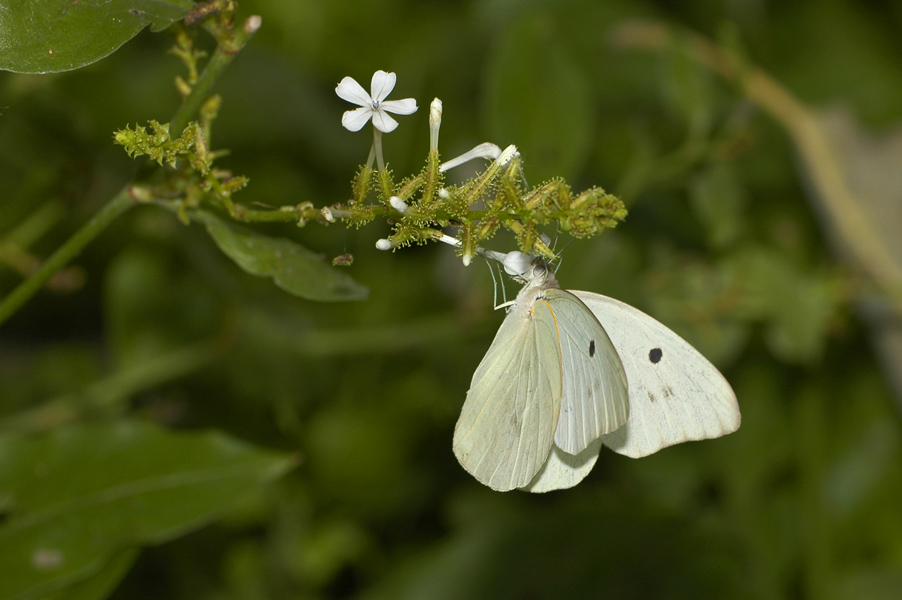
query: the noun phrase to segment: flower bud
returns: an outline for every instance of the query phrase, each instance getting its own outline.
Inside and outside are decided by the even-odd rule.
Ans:
[[[408,210],[408,206],[399,196],[391,196],[389,199],[390,206],[402,214],[406,214]]]
[[[436,97],[430,105],[429,123],[430,131],[430,150],[437,151],[438,147],[439,132],[441,124],[442,110],[442,101]]]

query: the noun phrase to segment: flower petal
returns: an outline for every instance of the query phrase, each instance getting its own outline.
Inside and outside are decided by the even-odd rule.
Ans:
[[[379,70],[374,73],[371,83],[371,92],[372,102],[380,103],[388,96],[395,86],[397,77],[395,73],[389,73]]]
[[[341,98],[347,101],[360,106],[371,106],[372,100],[370,96],[357,81],[352,78],[345,76],[335,89],[337,95]]]
[[[415,99],[411,98],[389,101],[382,102],[380,106],[381,109],[397,114],[408,115],[417,111],[418,107]]]
[[[369,120],[371,116],[379,113],[374,113],[370,107],[363,107],[344,112],[342,119],[342,125],[350,131],[355,132],[360,130]]]
[[[374,127],[385,133],[391,132],[398,126],[398,122],[381,109],[373,112],[372,118]]]

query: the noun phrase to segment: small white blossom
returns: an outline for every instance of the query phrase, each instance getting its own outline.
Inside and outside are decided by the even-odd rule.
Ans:
[[[396,74],[379,70],[373,75],[371,83],[371,92],[367,93],[357,81],[350,77],[344,77],[336,88],[336,94],[345,100],[361,107],[356,109],[347,111],[342,116],[342,126],[351,131],[359,131],[371,118],[375,128],[380,131],[386,133],[393,131],[398,125],[397,121],[386,113],[391,112],[397,114],[406,115],[414,113],[418,108],[415,99],[411,98],[389,101],[384,100],[394,87],[396,82]]]
[[[455,158],[441,164],[440,169],[441,173],[475,159],[482,158],[496,160],[502,156],[502,150],[496,145],[489,142],[485,142],[475,147],[471,150]],[[503,162],[507,162],[510,158],[508,155]],[[508,146],[512,148],[516,151],[516,147]]]

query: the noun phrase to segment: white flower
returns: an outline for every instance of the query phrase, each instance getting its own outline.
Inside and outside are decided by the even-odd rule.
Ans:
[[[396,74],[379,70],[372,76],[371,91],[369,95],[352,77],[344,77],[336,88],[336,93],[340,98],[362,107],[344,112],[342,119],[342,126],[351,131],[359,131],[371,118],[375,128],[380,131],[386,133],[393,131],[398,125],[397,121],[387,114],[387,112],[405,115],[415,113],[418,107],[414,98],[400,100],[388,101],[384,100],[396,85]]]
[[[478,145],[469,151],[455,158],[441,164],[439,171],[444,172],[477,158],[483,158],[495,160],[499,167],[504,165],[508,162],[515,156],[519,155],[516,146],[510,145],[503,151],[496,145],[490,142],[486,142]]]

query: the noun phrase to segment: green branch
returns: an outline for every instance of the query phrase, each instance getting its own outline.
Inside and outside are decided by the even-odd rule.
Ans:
[[[664,24],[638,21],[621,25],[614,30],[611,41],[621,48],[661,51],[672,47],[676,35],[687,42],[685,47],[689,57],[736,85],[743,94],[770,114],[787,132],[795,146],[817,193],[813,197],[819,200],[838,236],[858,265],[893,301],[897,311],[902,311],[902,265],[895,258],[885,240],[876,234],[859,193],[846,176],[835,147],[816,112],[803,103],[765,71],[745,62],[741,57],[697,34],[676,33]]]
[[[173,137],[178,137],[187,125],[193,115],[197,114],[201,106],[210,94],[212,87],[237,54],[246,44],[259,28],[261,23],[260,17],[252,16],[247,19],[241,28],[236,31],[217,32],[217,47],[191,91],[177,111],[170,123],[170,132]]]
[[[25,280],[0,302],[0,325],[4,322],[45,285],[54,274],[65,266],[77,255],[112,222],[124,213],[134,204],[128,192],[128,187],[121,191],[86,224],[73,235],[44,262],[38,270]]]
[[[124,188],[85,225],[72,236],[44,262],[42,266],[26,279],[0,302],[0,325],[4,322],[41,289],[55,273],[64,267],[107,227],[136,203],[130,195],[130,184]],[[218,78],[261,25],[260,17],[252,16],[245,21],[239,30],[223,29],[217,31],[217,49],[188,95],[171,120],[170,131],[177,137],[187,125],[190,119],[201,107]]]

